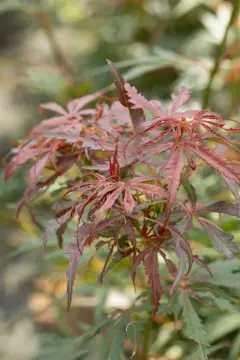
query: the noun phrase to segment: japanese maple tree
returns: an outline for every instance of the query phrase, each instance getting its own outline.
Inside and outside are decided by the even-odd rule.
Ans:
[[[224,155],[226,149],[230,147],[234,151],[239,151],[233,136],[240,133],[239,123],[235,120],[223,118],[206,110],[180,110],[190,98],[190,90],[183,86],[179,88],[178,94],[172,94],[172,100],[168,110],[164,110],[160,101],[145,99],[136,88],[125,82],[113,64],[108,61],[118,95],[118,102],[99,93],[69,101],[66,110],[56,103],[48,103],[40,106],[41,113],[50,111],[55,115],[44,120],[32,129],[26,139],[20,141],[10,154],[11,158],[5,173],[6,181],[21,166],[27,163],[31,164],[28,174],[28,186],[17,208],[17,214],[25,206],[30,210],[29,203],[49,188],[60,176],[65,175],[68,180],[62,190],[59,200],[54,206],[55,219],[51,219],[46,227],[43,243],[44,248],[48,237],[56,233],[60,248],[64,242],[64,234],[70,221],[76,224],[75,236],[69,244],[64,244],[64,251],[69,257],[69,265],[67,273],[68,310],[71,303],[73,287],[78,265],[85,248],[95,243],[97,247],[106,246],[109,252],[102,272],[99,276],[100,280],[117,263],[127,257],[131,258],[133,283],[138,265],[143,264],[149,286],[152,290],[154,306],[153,317],[157,312],[164,289],[158,269],[158,262],[161,256],[172,279],[171,295],[178,287],[184,287],[184,281],[190,273],[194,262],[211,274],[211,269],[192,251],[187,235],[197,221],[210,239],[215,249],[230,259],[240,250],[234,240],[233,235],[224,231],[216,224],[205,217],[206,213],[212,212],[240,217],[240,197],[238,191],[240,180],[240,168],[239,163],[227,159]],[[197,202],[198,193],[191,183],[191,175],[203,166],[210,166],[229,188],[235,198],[235,202],[218,201],[214,204],[204,205]],[[175,251],[180,260],[176,265],[169,257],[169,251]],[[68,175],[75,165],[79,175],[74,178]],[[146,120],[145,115],[147,111],[150,119]]]

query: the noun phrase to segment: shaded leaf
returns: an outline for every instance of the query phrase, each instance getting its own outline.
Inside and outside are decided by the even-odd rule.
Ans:
[[[159,302],[161,297],[162,291],[162,289],[158,272],[158,266],[157,249],[153,248],[145,257],[143,261],[145,269],[148,279],[148,284],[151,286],[153,295],[154,302],[154,306],[153,315],[154,317],[159,307]]]
[[[115,253],[112,260],[109,265],[105,266],[103,270],[99,276],[99,280],[102,284],[103,280],[103,277],[117,264],[125,257],[129,254],[127,254],[123,252],[119,252],[119,251]]]
[[[98,359],[107,360],[121,360],[125,359],[123,341],[125,340],[126,336],[126,328],[127,324],[131,321],[129,316],[128,313],[126,313],[118,318],[114,325],[110,327],[107,329],[107,333],[103,334],[103,341],[100,349],[99,350],[99,355]]]
[[[203,360],[207,360],[208,358],[208,336],[207,332],[202,322],[192,304],[187,292],[184,291],[181,298],[183,310],[183,318],[186,325],[186,335],[197,343],[198,347],[196,354],[196,359]]]
[[[184,188],[191,202],[192,208],[194,209],[196,205],[197,197],[196,192],[194,188],[190,182],[182,175],[180,179],[180,181]]]
[[[200,211],[209,211],[213,212],[220,213],[228,214],[233,216],[240,217],[240,203],[233,204],[229,202],[223,201],[219,201],[217,202],[202,208]]]
[[[68,268],[66,273],[67,283],[67,295],[68,293],[67,309],[69,312],[72,299],[72,293],[75,280],[76,274],[77,269],[80,258],[83,252],[85,239],[89,236],[89,233],[92,227],[92,224],[84,224],[79,228],[78,233],[78,239],[71,242],[65,247],[64,252],[65,254],[69,255],[69,263]]]
[[[202,218],[198,218],[198,220],[208,235],[211,240],[214,247],[218,252],[223,253],[230,259],[233,259],[234,255],[234,253],[240,253],[240,250],[237,245],[233,240],[234,238],[232,234],[228,233],[225,232],[205,222]]]
[[[60,227],[61,226],[59,222],[57,220],[53,219],[49,221],[46,226],[44,235],[43,240],[43,251],[45,250],[46,244],[49,237],[55,235],[57,231]]]
[[[167,170],[167,174],[166,178],[168,183],[168,190],[169,194],[168,199],[166,210],[165,221],[165,226],[167,223],[169,218],[171,207],[176,198],[177,191],[179,186],[181,174],[183,170],[184,166],[184,160],[183,149],[180,147],[173,153],[167,163],[166,168]]]
[[[180,260],[179,265],[179,267],[175,276],[175,280],[171,288],[171,294],[173,291],[178,285],[181,280],[184,276],[185,268],[185,258],[186,254],[185,253],[181,247],[179,243],[177,243],[176,246],[176,252]]]

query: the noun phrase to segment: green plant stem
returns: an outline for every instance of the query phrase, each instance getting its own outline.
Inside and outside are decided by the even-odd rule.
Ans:
[[[209,104],[210,99],[212,90],[212,85],[214,78],[217,73],[219,69],[222,57],[224,54],[227,38],[229,30],[233,24],[237,17],[240,9],[240,0],[235,0],[233,4],[233,8],[232,12],[231,17],[225,31],[222,41],[219,46],[216,53],[215,62],[210,74],[209,81],[204,91],[202,105],[203,109],[207,108]]]

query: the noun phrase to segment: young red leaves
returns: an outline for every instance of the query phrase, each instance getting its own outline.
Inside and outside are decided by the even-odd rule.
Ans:
[[[49,236],[56,234],[60,248],[69,223],[73,217],[78,216],[76,238],[64,249],[69,258],[67,276],[68,310],[71,303],[73,286],[79,261],[85,246],[89,246],[101,236],[96,248],[107,244],[109,251],[100,278],[125,257],[131,257],[133,262],[133,282],[137,266],[143,262],[148,283],[153,293],[155,315],[163,291],[158,272],[158,255],[162,256],[173,281],[172,291],[178,286],[182,286],[194,262],[211,272],[206,265],[193,253],[185,235],[195,223],[191,220],[195,217],[211,240],[215,249],[230,258],[240,250],[233,241],[233,236],[225,232],[210,220],[204,217],[206,212],[217,212],[239,217],[240,196],[238,190],[240,179],[240,167],[237,161],[227,160],[219,147],[213,148],[212,143],[238,150],[233,140],[226,137],[228,133],[239,134],[239,122],[231,120],[237,128],[229,127],[226,120],[207,111],[183,110],[179,109],[190,99],[190,91],[185,86],[180,87],[177,94],[172,94],[168,111],[164,110],[159,100],[148,100],[133,87],[126,83],[113,64],[108,61],[115,85],[117,89],[119,102],[112,103],[112,99],[94,94],[70,101],[65,109],[55,103],[41,104],[41,111],[53,111],[56,115],[44,120],[34,128],[27,138],[12,153],[13,157],[6,170],[5,177],[6,181],[21,166],[29,162],[33,163],[27,175],[29,186],[18,206],[19,212],[25,203],[44,191],[50,191],[48,187],[62,175],[63,188],[59,190],[59,198],[64,197],[65,207],[55,207],[56,219],[48,223],[44,239],[44,247]],[[204,164],[210,165],[229,187],[236,199],[236,204],[220,202],[207,206],[200,206],[197,202],[198,191],[191,184],[191,174]],[[164,249],[175,251],[179,259],[179,266],[175,265],[165,254]],[[89,102],[97,100],[107,99],[111,104],[97,103],[95,108],[84,108]],[[144,110],[151,112],[151,120],[145,121]],[[185,197],[177,196],[181,189],[181,184],[186,192]],[[73,164],[78,170],[75,178]],[[86,169],[90,169],[95,173],[86,173]],[[131,149],[127,146],[134,143]]]

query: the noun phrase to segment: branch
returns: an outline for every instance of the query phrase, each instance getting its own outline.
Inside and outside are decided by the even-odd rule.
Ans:
[[[203,97],[202,108],[204,109],[208,107],[210,98],[211,97],[212,87],[213,80],[219,69],[222,58],[224,54],[227,38],[229,30],[232,26],[238,15],[239,11],[240,4],[240,0],[235,0],[233,4],[233,8],[232,12],[231,17],[225,31],[222,41],[219,46],[216,55],[215,59],[215,63],[210,74],[209,81],[204,91]]]

